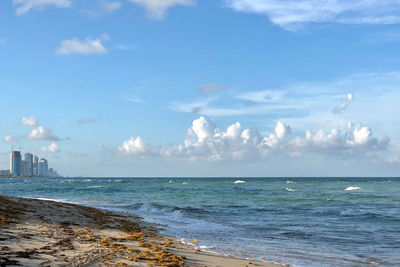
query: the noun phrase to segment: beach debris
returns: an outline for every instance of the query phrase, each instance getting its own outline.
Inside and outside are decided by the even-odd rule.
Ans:
[[[193,244],[197,244],[198,242],[198,241],[195,237],[192,241]]]

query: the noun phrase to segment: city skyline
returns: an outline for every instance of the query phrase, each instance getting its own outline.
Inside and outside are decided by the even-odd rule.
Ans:
[[[93,1],[61,0],[42,1],[30,0],[0,1],[0,133],[1,169],[9,168],[8,156],[10,144],[15,144],[34,154],[40,154],[65,176],[309,176],[398,176],[400,169],[400,106],[400,56],[398,50],[400,42],[400,4],[396,1],[328,1],[317,5],[311,0],[288,1],[221,0],[211,1],[187,0],[97,0]]]
[[[28,152],[22,154],[22,150],[14,150],[14,146],[12,146],[9,161],[9,169],[0,170],[0,176],[5,177],[59,177],[59,174],[53,168],[49,168],[48,160],[44,158],[39,158],[39,157]],[[22,156],[22,155],[24,155],[24,160]]]

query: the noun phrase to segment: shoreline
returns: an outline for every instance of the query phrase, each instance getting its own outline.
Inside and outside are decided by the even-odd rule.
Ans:
[[[229,267],[250,266],[256,266],[275,267],[283,265],[239,258],[198,250],[193,246],[184,244],[176,238],[158,234],[160,230],[157,225],[145,222],[139,217],[129,214],[103,210],[75,204],[39,199],[23,198],[8,196],[0,196],[0,265],[11,266],[21,265],[26,266],[181,266],[225,266]]]

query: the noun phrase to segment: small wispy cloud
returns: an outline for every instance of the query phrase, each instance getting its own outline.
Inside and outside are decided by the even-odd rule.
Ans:
[[[82,118],[77,120],[77,123],[80,124],[93,124],[101,121],[103,119],[100,117],[89,117],[87,118]]]
[[[13,0],[13,3],[16,7],[16,14],[18,15],[22,15],[29,12],[32,9],[40,10],[44,9],[49,6],[59,8],[68,8],[72,5],[72,1],[70,0]]]
[[[114,12],[118,10],[122,7],[122,2],[120,1],[115,1],[99,0],[90,8],[83,10],[83,13],[89,16],[90,17],[95,18],[100,17],[109,13],[110,13]]]
[[[192,0],[127,0],[133,3],[139,5],[146,9],[148,16],[154,19],[162,19],[164,18],[166,13],[169,8],[179,5],[186,6],[194,5],[196,1]]]
[[[283,91],[264,90],[262,91],[258,91],[248,92],[239,94],[234,98],[247,101],[247,103],[270,103],[275,102],[279,100],[283,97],[284,93]]]
[[[349,106],[353,99],[353,94],[349,93],[350,94],[347,94],[345,99],[337,106],[331,111],[335,114],[339,113],[343,111]]]
[[[102,42],[111,39],[107,34],[103,34],[100,38],[93,39],[91,38],[87,38],[82,41],[76,38],[61,41],[60,46],[56,49],[55,53],[58,55],[64,55],[79,54],[83,55],[98,54],[106,54],[107,50],[104,46]]]
[[[139,104],[145,103],[143,102],[145,101],[137,96],[131,96],[127,98],[126,97],[126,101]]]
[[[115,48],[116,49],[122,51],[128,51],[136,49],[137,47],[136,45],[126,44],[118,44],[120,45],[116,45]]]
[[[61,152],[58,144],[53,142],[53,143],[49,144],[51,145],[46,146],[42,146],[41,149],[43,152],[54,153]]]
[[[228,88],[227,86],[219,84],[212,82],[205,84],[198,88],[199,92],[203,94],[207,94],[219,92],[224,90]]]
[[[38,124],[38,120],[33,116],[29,117],[22,117],[20,121],[20,124],[24,126],[36,126]]]
[[[346,0],[328,1],[298,0],[225,0],[226,5],[236,11],[240,12],[261,14],[268,16],[271,22],[287,30],[296,30],[307,23],[330,23],[353,24],[396,24],[400,23],[400,3],[396,0],[388,0],[384,1],[380,0],[356,0],[350,1]]]
[[[14,144],[12,143],[17,143],[18,141],[16,137],[9,135],[8,135],[4,137],[4,141],[7,143]]]

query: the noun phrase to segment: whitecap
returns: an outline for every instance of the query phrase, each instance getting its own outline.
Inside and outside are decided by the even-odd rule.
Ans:
[[[188,182],[184,182],[181,184],[186,185],[188,184]]]
[[[285,188],[286,191],[290,192],[294,192],[296,190],[289,188]]]
[[[361,190],[361,188],[359,187],[355,187],[351,186],[349,187],[348,187],[344,190],[346,191],[350,191]]]
[[[241,180],[237,180],[233,183],[238,184],[246,183],[246,181]]]
[[[289,180],[285,182],[288,184],[295,184],[295,182]]]
[[[91,182],[93,180],[89,179],[85,179],[84,182]]]

